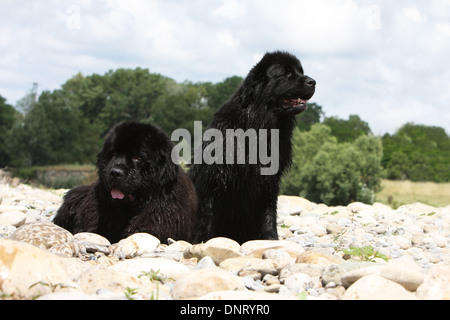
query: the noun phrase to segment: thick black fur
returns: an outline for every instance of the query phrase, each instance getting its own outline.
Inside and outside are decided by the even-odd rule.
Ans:
[[[165,244],[168,238],[192,241],[197,203],[194,186],[186,173],[177,165],[171,161],[171,152],[173,145],[166,134],[156,126],[131,122],[124,122],[113,127],[107,135],[102,150],[99,154],[97,164],[99,178],[97,182],[91,185],[74,188],[66,194],[63,204],[54,219],[54,223],[68,230],[74,234],[81,232],[92,232],[105,236],[112,244],[134,233],[143,232],[156,236]]]
[[[231,238],[241,243],[257,239],[278,239],[276,220],[277,216],[276,211],[280,180],[283,174],[290,166],[292,159],[292,147],[291,140],[292,132],[296,124],[295,115],[307,109],[305,101],[311,98],[315,91],[315,81],[304,74],[302,66],[296,57],[286,52],[273,52],[265,55],[262,59],[249,73],[241,85],[231,97],[214,115],[210,128],[219,129],[225,138],[225,130],[241,128],[245,131],[249,129],[279,129],[279,171],[274,175],[261,175],[262,164],[224,164],[197,164],[193,164],[189,173],[196,188],[199,204],[195,242],[206,241],[211,238],[222,236]],[[211,142],[203,142],[203,150]],[[294,103],[298,98],[302,98],[302,102]],[[270,138],[268,140],[270,150]]]

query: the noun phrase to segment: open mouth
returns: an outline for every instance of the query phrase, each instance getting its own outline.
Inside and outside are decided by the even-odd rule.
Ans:
[[[135,200],[134,199],[133,195],[127,195],[125,194],[117,188],[113,188],[111,191],[111,195],[112,199],[117,200],[123,200],[126,198],[130,200],[131,201]]]
[[[119,189],[115,188],[114,187],[111,191],[111,195],[113,199],[116,199],[121,200],[125,198],[125,196]]]
[[[298,108],[304,110],[307,108],[307,104],[308,100],[299,98],[295,98],[297,99],[283,99],[284,106],[288,108]]]

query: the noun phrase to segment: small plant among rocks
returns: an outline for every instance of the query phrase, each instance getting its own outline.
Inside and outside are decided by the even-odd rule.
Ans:
[[[138,292],[138,290],[134,288],[127,287],[124,293],[126,299],[129,300],[135,300],[135,296]]]
[[[139,278],[142,277],[146,276],[149,277],[150,281],[153,282],[158,282],[162,284],[163,284],[169,280],[173,280],[174,282],[174,279],[168,277],[160,273],[160,270],[155,271],[152,269],[148,272],[143,272],[138,276]]]
[[[380,258],[386,261],[387,262],[388,261],[388,257],[380,252],[375,250],[372,246],[364,246],[366,247],[359,248],[355,247],[351,247],[347,249],[343,249],[344,254],[344,259],[348,260],[354,257],[362,261],[375,262],[376,262],[375,258]]]

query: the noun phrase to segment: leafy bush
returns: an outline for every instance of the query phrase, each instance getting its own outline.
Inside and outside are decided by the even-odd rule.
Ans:
[[[375,193],[379,190],[380,183],[382,148],[380,138],[363,135],[357,138],[354,142],[338,143],[336,138],[332,136],[330,128],[322,124],[314,124],[309,132],[301,132],[297,129],[294,134],[294,153],[293,162],[290,174],[286,177],[282,186],[282,193],[290,195],[300,195],[312,201],[333,205],[343,205],[356,201],[372,204],[375,199]]]
[[[443,128],[432,126],[419,125],[408,123],[403,126],[393,135],[386,134],[382,137],[384,153],[382,163],[386,169],[386,178],[391,179],[402,180],[409,179],[413,181],[423,181],[446,182],[450,181],[450,138]]]
[[[37,167],[23,167],[23,168],[19,168],[15,169],[12,170],[13,176],[17,177],[20,179],[24,181],[28,181],[36,178]]]

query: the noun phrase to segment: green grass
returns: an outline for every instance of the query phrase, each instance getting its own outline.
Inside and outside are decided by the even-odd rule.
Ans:
[[[75,164],[62,164],[60,165],[56,165],[44,166],[36,167],[37,170],[50,171],[95,171],[96,166],[95,165],[87,164],[81,164],[83,165]]]
[[[417,182],[405,181],[382,180],[381,187],[382,185],[382,189],[376,196],[376,201],[384,203],[396,208],[402,205],[419,202],[437,207],[444,207],[450,205],[450,183]]]

